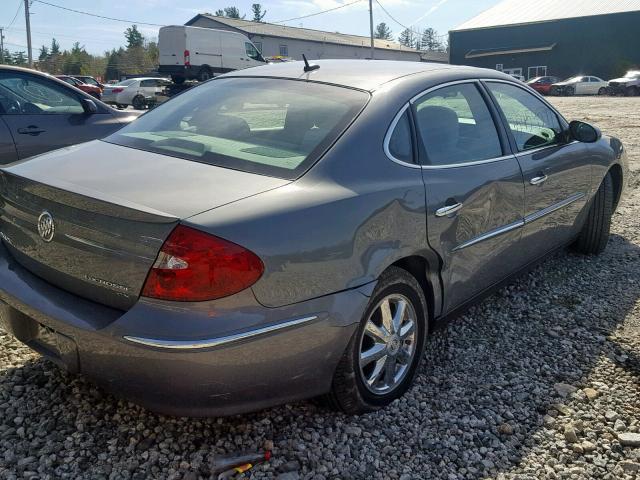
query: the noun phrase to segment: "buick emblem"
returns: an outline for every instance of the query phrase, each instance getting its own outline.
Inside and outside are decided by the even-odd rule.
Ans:
[[[39,236],[46,242],[51,242],[55,234],[55,225],[54,220],[51,214],[47,211],[43,211],[39,217],[37,225]]]

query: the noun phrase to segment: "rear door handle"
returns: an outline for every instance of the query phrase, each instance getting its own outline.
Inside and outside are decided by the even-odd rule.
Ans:
[[[34,136],[36,136],[40,134],[45,132],[45,130],[40,128],[36,126],[29,126],[25,128],[18,128],[17,130],[19,134],[26,134]]]
[[[462,203],[457,203],[452,205],[448,205],[437,210],[436,209],[435,215],[438,217],[442,217],[451,215],[455,213],[461,209],[463,205]]]
[[[533,185],[538,185],[542,184],[548,179],[547,175],[542,174],[544,175],[534,177],[530,180],[530,184]]]

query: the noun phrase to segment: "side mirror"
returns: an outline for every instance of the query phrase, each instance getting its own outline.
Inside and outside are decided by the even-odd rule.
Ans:
[[[98,108],[94,101],[90,99],[84,97],[81,101],[83,109],[86,114],[94,114],[98,112]]]
[[[579,121],[572,121],[569,125],[569,130],[572,138],[580,142],[589,143],[593,143],[599,140],[602,135],[600,130],[596,127],[589,124],[585,122]]]

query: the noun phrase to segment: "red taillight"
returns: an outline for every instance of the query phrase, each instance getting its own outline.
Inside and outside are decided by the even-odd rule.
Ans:
[[[190,64],[190,51],[188,50],[184,50],[184,64],[185,66],[189,66]]]
[[[163,245],[145,283],[141,295],[147,297],[177,301],[200,301],[211,300],[235,294],[251,286],[260,278],[264,269],[262,261],[253,253],[239,245],[186,226],[179,225],[173,231]]]
[[[111,90],[111,93],[119,93],[123,91],[125,89],[123,88],[115,88]]]

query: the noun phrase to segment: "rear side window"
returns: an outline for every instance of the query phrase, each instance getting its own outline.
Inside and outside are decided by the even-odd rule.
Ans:
[[[502,148],[494,121],[486,104],[475,84],[467,83],[444,87],[429,93],[419,99],[415,105],[415,115],[418,133],[426,152],[429,164],[438,166],[485,160],[502,156]]]
[[[561,127],[557,116],[555,112],[534,95],[514,85],[503,83],[489,83],[487,85],[505,115],[519,151],[525,151],[530,149],[553,145],[558,143],[561,136]]]
[[[408,110],[405,110],[398,121],[389,139],[388,146],[388,153],[394,158],[403,162],[414,163],[412,141],[412,135],[410,123],[410,119]]]
[[[113,143],[224,167],[288,179],[295,179],[308,168],[335,140],[364,107],[369,99],[369,94],[361,91],[310,82],[262,78],[221,78],[191,89],[146,114],[105,140]]]

